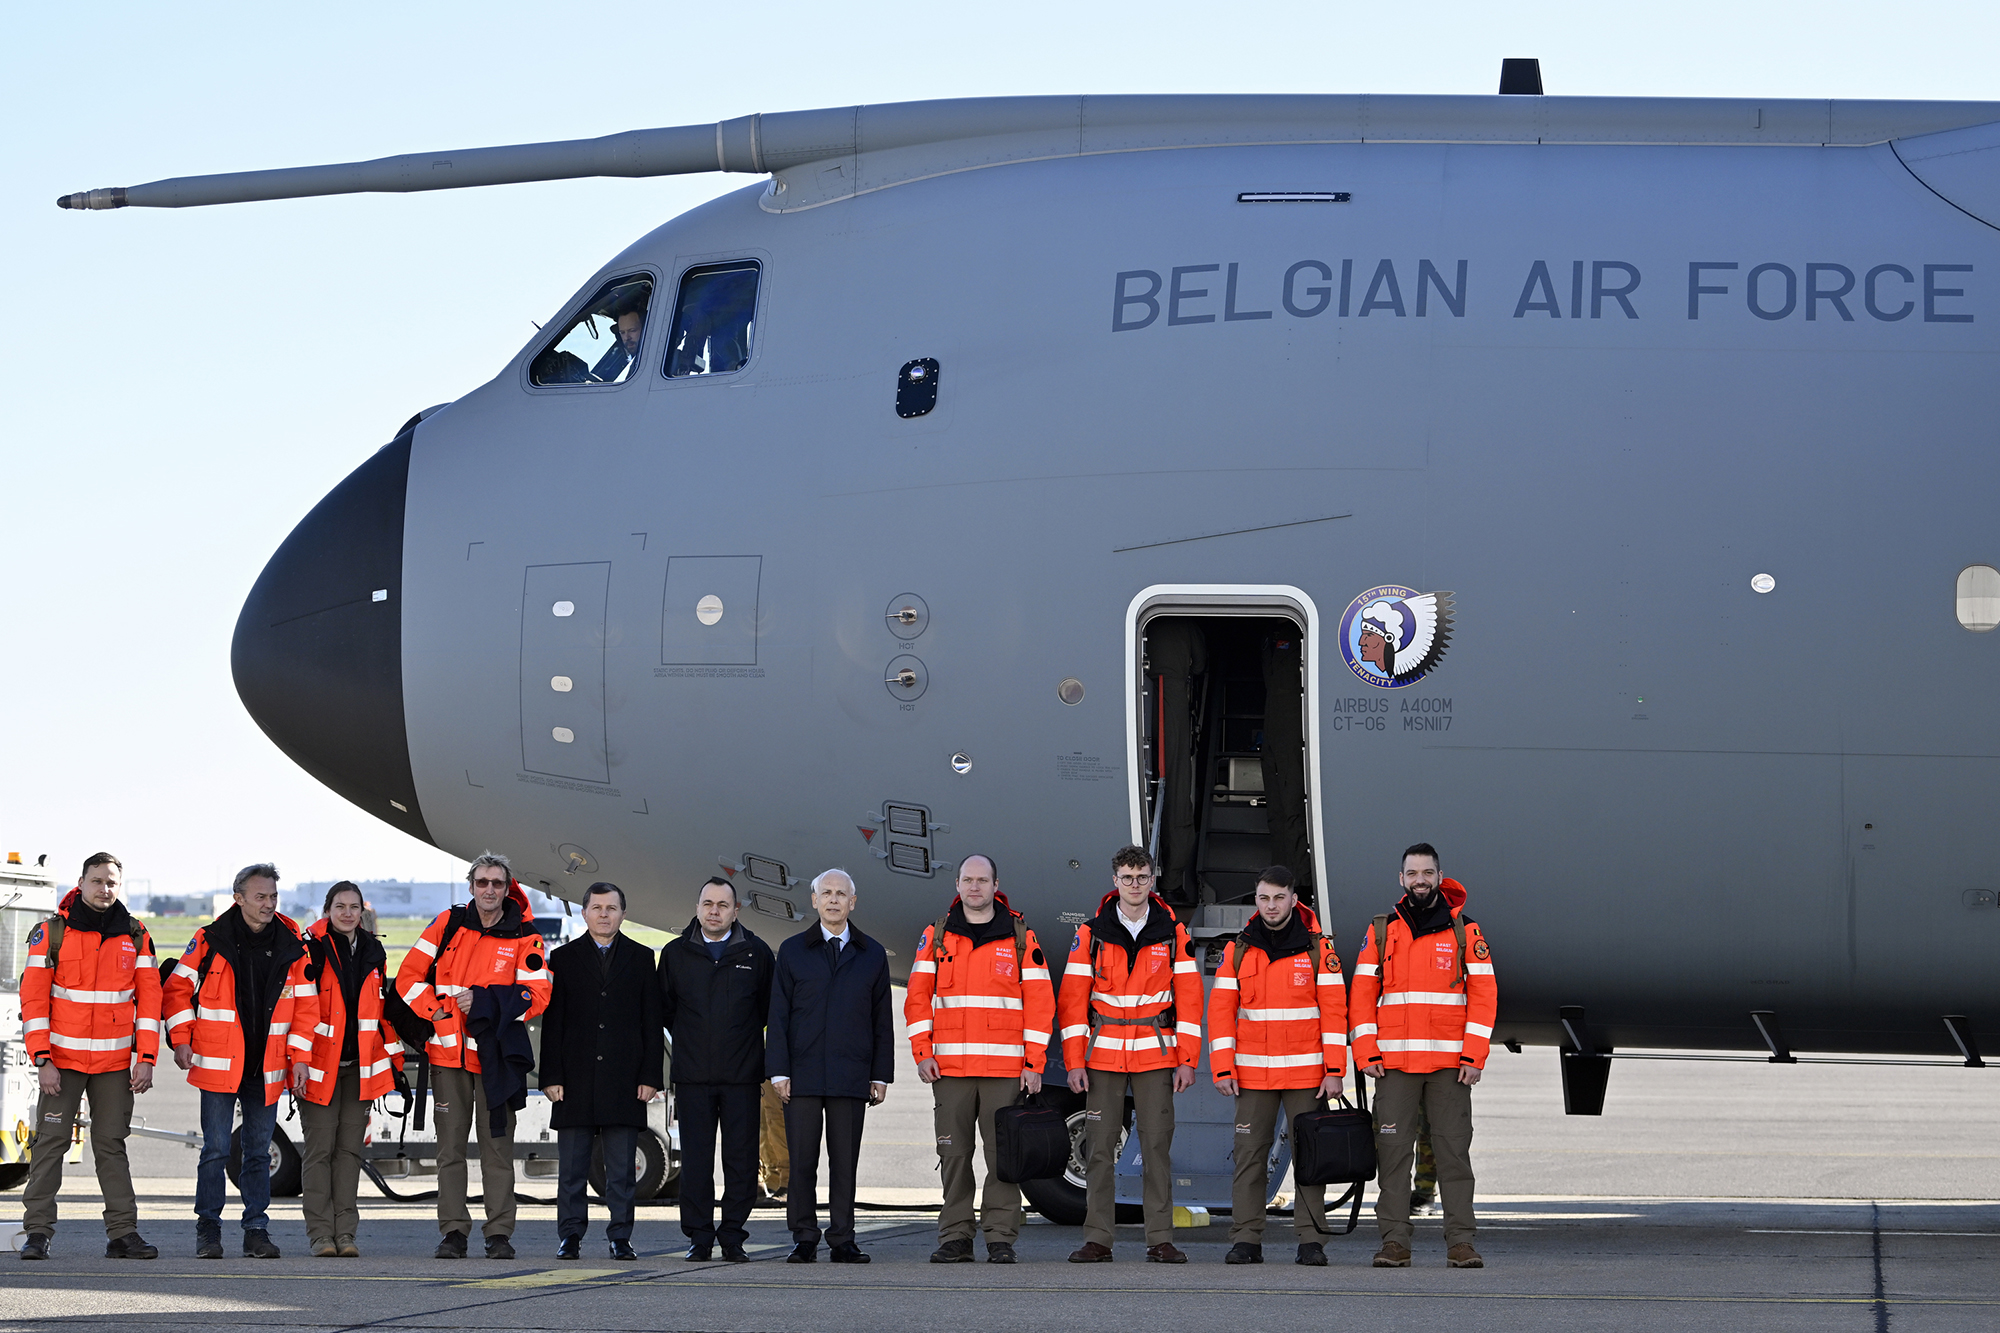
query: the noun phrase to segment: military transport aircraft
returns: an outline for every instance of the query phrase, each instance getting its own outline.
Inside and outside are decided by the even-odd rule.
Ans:
[[[708,873],[727,871],[770,932],[808,919],[805,878],[832,864],[856,871],[866,920],[903,966],[963,855],[981,850],[1053,948],[1109,888],[1109,853],[1127,839],[1158,848],[1166,894],[1212,942],[1243,925],[1255,869],[1275,859],[1301,868],[1350,962],[1366,919],[1392,902],[1399,849],[1433,840],[1493,941],[1503,980],[1498,1040],[1561,1045],[1569,1110],[1597,1111],[1614,1048],[1852,1052],[1973,1062],[2000,988],[2000,524],[2000,103],[1304,95],[989,98],[769,114],[606,137],[174,180],[65,196],[66,208],[165,207],[614,175],[739,171],[762,179],[650,230],[605,266],[487,385],[414,417],[307,516],[272,558],[240,615],[232,664],[246,708],[291,758],[370,814],[460,856],[504,848],[527,880],[561,894],[612,878],[654,923],[677,923]]]

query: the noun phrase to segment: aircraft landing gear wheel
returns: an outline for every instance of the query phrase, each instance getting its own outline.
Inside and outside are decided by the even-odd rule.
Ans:
[[[274,1126],[270,1148],[270,1191],[273,1198],[299,1197],[302,1193],[302,1155],[281,1126]],[[227,1176],[232,1186],[240,1189],[241,1163],[241,1126],[232,1131],[229,1155],[226,1166]]]

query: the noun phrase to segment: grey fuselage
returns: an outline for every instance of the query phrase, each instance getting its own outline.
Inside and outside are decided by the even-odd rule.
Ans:
[[[1778,1011],[1794,1048],[1950,1054],[1942,1013],[1992,1024],[2000,967],[1993,804],[2000,791],[2000,635],[1969,633],[1953,614],[1958,571],[1997,560],[2000,233],[1927,190],[1889,148],[1350,143],[1115,152],[952,172],[781,213],[762,184],[725,196],[649,232],[585,285],[650,272],[664,313],[685,268],[750,257],[763,264],[751,361],[738,374],[664,379],[657,317],[630,382],[602,388],[531,388],[532,343],[491,382],[425,418],[409,437],[399,568],[353,616],[395,617],[409,785],[346,795],[458,855],[505,850],[523,879],[575,897],[597,878],[624,885],[640,920],[677,927],[718,869],[761,897],[745,921],[771,937],[803,925],[808,886],[752,882],[746,857],[782,862],[795,882],[836,864],[855,874],[861,927],[885,940],[900,975],[963,855],[992,853],[1006,894],[1057,951],[1110,887],[1110,853],[1146,833],[1134,796],[1128,621],[1142,591],[1161,586],[1287,588],[1317,607],[1314,787],[1323,916],[1350,964],[1370,915],[1390,909],[1402,847],[1431,840],[1491,940],[1502,994],[1497,1039],[1556,1042],[1558,1007],[1576,1004],[1616,1046],[1756,1047],[1751,1010]],[[1342,659],[1334,628],[1352,598],[1380,584],[1453,594],[1452,642],[1430,675],[1399,690],[1366,685]],[[900,875],[880,858],[884,802],[926,806],[937,871]],[[924,357],[941,365],[936,410],[898,418],[898,369]],[[727,589],[714,648],[700,637],[693,593]],[[1239,203],[1243,191],[1346,191],[1349,202]],[[914,638],[884,616],[903,593],[928,609]],[[884,683],[906,655],[924,672],[914,701]],[[550,663],[577,663],[571,692],[549,696]],[[552,759],[542,738],[559,723],[576,738]]]

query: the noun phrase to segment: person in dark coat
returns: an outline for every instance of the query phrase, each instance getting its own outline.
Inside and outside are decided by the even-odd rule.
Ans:
[[[672,1038],[671,1077],[680,1129],[681,1167],[679,1190],[682,1229],[689,1242],[685,1259],[708,1262],[718,1241],[725,1261],[746,1262],[747,1219],[755,1200],[765,1056],[764,1041],[774,963],[771,948],[739,923],[739,903],[732,883],[713,876],[702,887],[696,916],[684,933],[661,949],[658,973],[664,1022]],[[713,1169],[718,1129],[721,1137],[724,1184],[720,1228],[716,1226]]]
[[[787,1217],[796,1245],[787,1262],[813,1263],[823,1233],[834,1263],[868,1263],[871,1257],[855,1243],[854,1208],[856,1172],[866,1106],[881,1104],[893,1079],[895,1032],[886,951],[848,921],[858,895],[850,874],[834,868],[814,878],[811,897],[820,919],[784,942],[776,958],[766,1044],[766,1072],[786,1105],[786,1129],[792,1158]],[[817,1171],[822,1128],[828,1145],[829,1225],[822,1234],[817,1217]]]
[[[601,1141],[606,1172],[605,1197],[612,1218],[606,1230],[612,1259],[637,1259],[632,1243],[638,1135],[647,1125],[647,1107],[664,1085],[664,1049],[659,991],[653,982],[653,952],[621,934],[626,895],[617,885],[598,881],[585,892],[583,914],[589,933],[549,954],[553,983],[550,1005],[543,1017],[539,1083],[553,1105],[550,1124],[557,1130],[559,1163],[558,1259],[577,1260],[587,1225],[587,1181],[594,1143]]]

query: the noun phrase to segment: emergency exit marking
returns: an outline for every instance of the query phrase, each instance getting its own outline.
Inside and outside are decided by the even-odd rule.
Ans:
[[[551,689],[557,692],[571,692],[573,688],[573,681],[569,676],[557,675],[551,677]]]
[[[557,743],[567,744],[574,743],[574,733],[570,728],[557,726],[552,729],[552,737]]]
[[[724,604],[718,596],[710,594],[701,598],[696,605],[696,618],[704,625],[715,625],[724,615]]]
[[[554,602],[552,609],[553,615],[560,618],[570,617],[574,612],[575,608],[573,602],[566,600]]]
[[[371,601],[377,603],[385,602],[388,597],[388,589],[377,589],[372,592],[371,597]]]

